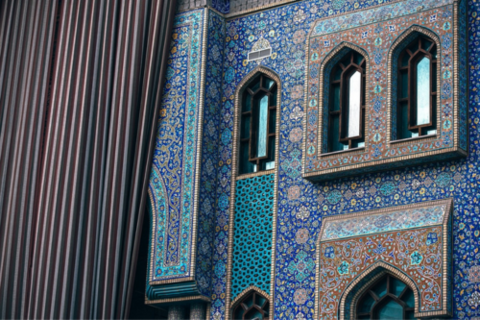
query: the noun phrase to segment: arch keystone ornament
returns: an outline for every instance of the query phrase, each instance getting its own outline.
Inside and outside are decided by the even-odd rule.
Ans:
[[[315,304],[315,319],[355,319],[356,304],[366,288],[387,274],[401,280],[413,291],[415,303],[414,318],[441,317],[452,317],[451,286],[451,249],[452,199],[442,200],[374,210],[324,218],[317,244],[316,293]]]

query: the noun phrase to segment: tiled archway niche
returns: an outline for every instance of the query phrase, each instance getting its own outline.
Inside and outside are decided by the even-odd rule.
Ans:
[[[451,229],[452,199],[438,201],[420,203],[413,205],[401,206],[330,217],[324,219],[317,245],[316,296],[315,310],[315,319],[353,319],[354,306],[363,288],[388,272],[403,281],[413,290],[415,297],[415,318],[450,316],[452,311],[451,294]]]

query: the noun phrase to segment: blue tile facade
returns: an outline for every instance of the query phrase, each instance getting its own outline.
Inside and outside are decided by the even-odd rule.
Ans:
[[[192,249],[196,250],[195,277],[199,292],[211,300],[211,319],[224,319],[227,314],[227,277],[229,246],[230,209],[234,204],[231,198],[232,170],[235,91],[242,79],[259,64],[271,69],[280,77],[282,89],[278,171],[276,199],[277,205],[274,250],[274,290],[270,294],[273,300],[275,319],[313,319],[315,312],[315,283],[316,245],[324,217],[437,200],[453,198],[453,215],[451,239],[453,245],[451,275],[453,282],[453,319],[478,319],[480,315],[480,127],[479,93],[480,87],[480,2],[465,0],[460,4],[460,12],[465,11],[467,19],[459,22],[459,27],[467,31],[468,48],[461,52],[458,69],[460,94],[469,96],[468,107],[458,115],[459,122],[468,122],[468,129],[461,133],[460,146],[469,148],[468,158],[415,165],[402,169],[392,167],[386,171],[355,176],[324,182],[311,182],[302,178],[303,128],[305,113],[306,50],[308,33],[316,20],[342,13],[395,2],[383,0],[312,0],[293,3],[226,20],[211,10],[206,9],[179,14],[176,21],[197,15],[195,24],[175,27],[179,35],[198,34],[195,50],[182,49],[178,54],[172,52],[171,67],[167,72],[166,92],[175,89],[177,102],[166,99],[162,107],[158,139],[150,186],[156,222],[164,228],[180,221],[168,208],[174,206],[183,213],[191,212],[198,202],[198,220],[186,215],[175,232],[154,233],[154,280],[160,280],[162,275],[175,279],[192,275],[190,271]],[[168,151],[178,157],[165,158],[165,136],[171,136],[177,143],[176,148],[187,148],[197,143],[200,125],[202,129],[202,151],[181,157],[178,152]],[[272,56],[250,63],[246,56],[262,36],[272,47]],[[204,118],[201,124],[196,122],[201,93],[192,101],[192,90],[200,90],[202,49],[206,55],[204,90]],[[162,126],[166,113],[177,114],[182,100],[191,102],[193,115],[187,112],[172,123],[171,131],[166,132]],[[181,196],[182,185],[194,194],[192,178],[199,176],[199,198]],[[198,232],[195,247],[189,241],[194,222]],[[195,172],[195,159],[201,153],[200,172]],[[422,6],[422,1],[404,1],[411,6]],[[191,228],[183,233],[177,231],[187,225]],[[203,43],[204,28],[209,39]],[[197,68],[192,68],[193,61],[197,61]],[[183,237],[179,247],[179,234]]]
[[[218,126],[221,119],[220,115],[221,93],[222,76],[221,67],[223,63],[223,57],[225,30],[225,20],[213,11],[208,11],[207,40],[208,45],[207,50],[205,76],[205,98],[202,135],[203,134],[201,166],[199,205],[198,233],[197,276],[198,285],[202,294],[208,297],[211,295],[212,281],[211,271],[213,266],[214,242],[215,215],[217,204],[216,200],[217,180],[217,173],[216,169],[218,161],[218,155],[217,148],[219,140]]]

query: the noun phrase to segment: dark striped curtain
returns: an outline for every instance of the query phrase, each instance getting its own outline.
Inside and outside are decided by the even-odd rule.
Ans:
[[[0,318],[127,318],[135,265],[135,260],[143,218],[150,165],[153,152],[157,118],[175,8],[175,0],[0,0],[0,309]]]

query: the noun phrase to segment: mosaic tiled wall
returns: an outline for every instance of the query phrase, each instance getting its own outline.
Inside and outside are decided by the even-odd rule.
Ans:
[[[308,182],[301,178],[302,140],[302,122],[305,110],[303,106],[306,56],[305,51],[307,35],[314,20],[352,10],[358,10],[376,5],[390,3],[391,1],[336,0],[332,1],[303,1],[227,21],[227,29],[225,53],[222,114],[223,120],[220,126],[220,136],[225,138],[219,149],[218,201],[227,204],[222,208],[218,207],[215,244],[223,248],[227,245],[228,203],[230,196],[230,184],[234,94],[237,85],[259,63],[247,61],[247,54],[261,36],[268,40],[272,48],[272,57],[261,60],[260,64],[270,68],[281,76],[283,90],[282,95],[282,116],[281,120],[279,182],[277,224],[275,285],[274,298],[276,319],[312,319],[314,315],[315,277],[314,268],[296,268],[294,264],[301,260],[315,264],[315,245],[321,225],[322,217],[452,197],[454,201],[453,223],[454,227],[453,242],[454,312],[454,318],[471,318],[480,315],[480,277],[476,276],[480,257],[478,250],[480,233],[478,186],[479,180],[478,160],[480,150],[477,146],[480,136],[477,126],[480,114],[477,108],[478,100],[477,90],[480,86],[478,75],[480,53],[477,48],[479,39],[477,15],[480,11],[480,3],[471,1],[468,10],[470,64],[468,77],[470,86],[469,127],[470,152],[468,159],[414,166],[400,170],[393,167],[390,171],[318,183]],[[221,319],[225,314],[225,302],[224,297],[226,276],[214,275],[211,316],[215,319]],[[226,255],[216,255],[214,265],[223,267],[228,259]],[[292,213],[304,210],[309,218],[304,219]],[[411,3],[421,6],[423,1],[415,1]]]
[[[197,243],[192,240],[197,226],[193,223],[196,213],[194,209],[198,152],[199,145],[198,132],[199,119],[202,115],[201,109],[196,107],[201,104],[201,77],[204,10],[198,10],[175,16],[170,55],[166,75],[166,83],[162,99],[157,139],[149,187],[151,204],[153,209],[152,240],[149,281],[155,282],[192,275],[192,254]]]
[[[335,319],[339,317],[338,311],[344,309],[340,304],[351,303],[352,298],[347,294],[348,288],[360,289],[362,280],[377,270],[370,268],[381,262],[399,275],[411,280],[416,296],[417,316],[435,316],[451,314],[451,304],[449,268],[449,256],[451,247],[447,236],[450,231],[451,200],[432,203],[428,203],[405,207],[394,207],[386,212],[371,211],[354,214],[329,217],[324,221],[317,249],[318,264],[317,269],[317,316],[322,319]],[[345,319],[351,319],[350,312],[345,312]],[[356,283],[360,283],[360,287],[351,287]],[[347,301],[340,301],[348,296]]]
[[[220,114],[222,75],[221,68],[223,61],[223,55],[225,32],[225,23],[224,19],[214,12],[208,9],[207,43],[208,47],[205,74],[205,99],[202,134],[203,136],[201,162],[200,192],[198,200],[199,211],[198,224],[198,249],[196,267],[196,278],[201,293],[207,297],[211,296],[211,279],[214,239],[215,213],[217,205],[216,198],[217,179],[216,179],[218,160],[218,152],[219,134],[218,129],[220,118]]]
[[[480,2],[468,1],[468,36],[469,46],[467,83],[469,87],[468,139],[470,150],[468,159],[419,165],[403,169],[393,168],[389,171],[323,182],[313,183],[302,179],[303,133],[302,122],[305,115],[304,94],[307,34],[315,20],[341,13],[391,3],[387,0],[311,0],[298,2],[226,21],[226,34],[218,36],[224,39],[224,47],[218,45],[219,51],[214,49],[215,41],[208,41],[208,56],[223,51],[223,69],[219,64],[215,72],[222,77],[222,85],[218,93],[221,103],[215,135],[218,139],[216,160],[211,159],[216,182],[211,186],[216,189],[215,201],[211,204],[215,214],[211,228],[214,232],[211,272],[211,319],[224,319],[226,314],[226,292],[230,206],[235,204],[230,201],[232,162],[232,151],[235,89],[242,79],[259,64],[269,67],[281,77],[282,96],[279,144],[278,189],[277,195],[278,207],[276,229],[275,290],[271,293],[274,303],[275,319],[310,319],[314,318],[316,245],[323,217],[453,197],[454,208],[453,213],[453,304],[454,318],[469,319],[480,317],[480,208],[479,183],[480,131],[478,125],[480,118],[478,107],[480,41]],[[168,191],[165,184],[181,180],[177,178],[161,183],[169,175],[167,158],[158,157],[159,151],[167,148],[160,140],[153,166],[151,188],[155,208],[165,208]],[[257,62],[247,62],[247,54],[262,36],[272,46],[272,56]],[[169,268],[160,269],[161,273],[185,272]],[[180,85],[182,91],[178,98],[187,99],[184,87]],[[184,13],[177,18],[187,15],[202,15],[197,11]],[[408,2],[421,7],[423,1],[417,0]],[[180,63],[170,78],[177,72],[184,72]],[[160,136],[172,134],[160,128]],[[163,243],[164,237],[156,234],[156,239]],[[198,48],[196,60],[202,56]],[[207,74],[206,93],[209,82]]]

